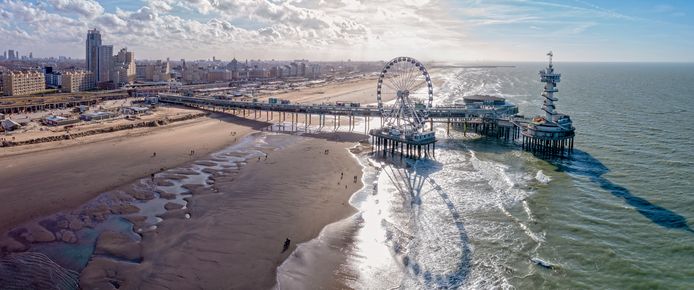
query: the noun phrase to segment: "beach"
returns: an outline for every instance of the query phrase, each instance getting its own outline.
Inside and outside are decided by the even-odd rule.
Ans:
[[[0,158],[0,167],[3,173],[0,177],[0,195],[3,201],[0,205],[0,231],[5,232],[13,226],[22,222],[79,206],[100,193],[165,169],[181,165],[220,149],[253,130],[262,128],[266,124],[232,116],[217,114],[211,116],[155,128],[145,128],[91,136],[77,139],[8,148],[3,148]],[[190,156],[190,150],[195,150],[196,156]],[[236,136],[232,136],[230,132],[236,132]]]
[[[165,217],[156,230],[144,233],[141,243],[142,252],[141,262],[136,264],[102,257],[93,258],[81,276],[81,287],[110,287],[110,281],[119,281],[120,287],[154,289],[246,289],[250,288],[269,289],[275,284],[276,269],[298,244],[315,238],[325,225],[349,216],[354,210],[347,201],[351,194],[361,187],[361,168],[348,150],[363,136],[356,134],[330,134],[306,137],[267,135],[268,140],[290,138],[285,147],[277,150],[265,150],[266,158],[252,158],[239,170],[214,175],[214,186],[209,188],[191,187],[191,198],[187,197],[190,219]],[[285,239],[291,239],[289,248],[282,252]]]
[[[265,101],[270,97],[289,100],[295,103],[324,103],[347,102],[357,102],[361,104],[371,104],[376,102],[376,90],[377,78],[373,76],[342,82],[331,83],[314,87],[302,88],[294,91],[264,96],[260,96],[259,100]]]
[[[4,173],[0,178],[0,195],[4,202],[0,207],[0,229],[5,234],[0,240],[0,265],[3,257],[26,259],[22,254],[47,251],[48,257],[39,257],[46,263],[56,262],[61,266],[50,270],[67,272],[62,284],[78,283],[84,289],[177,288],[270,288],[276,285],[276,269],[293,251],[297,245],[315,238],[325,226],[352,215],[355,211],[348,201],[351,195],[361,188],[361,167],[350,151],[364,150],[363,146],[354,148],[366,135],[346,132],[326,132],[296,136],[284,133],[260,132],[269,125],[262,115],[256,120],[219,112],[208,112],[205,116],[163,125],[122,130],[57,141],[2,148],[0,162]],[[222,152],[249,138],[255,140],[259,135],[281,145],[258,148],[268,159],[244,156],[247,160],[219,166],[211,166]],[[357,83],[322,87],[331,95],[338,95],[364,83]],[[63,244],[83,254],[78,260],[62,254]],[[18,281],[18,285],[41,280],[39,274],[42,270],[34,265],[25,270],[36,275],[33,281]],[[203,176],[202,184],[183,184],[183,178],[200,181]],[[194,175],[190,168],[203,166],[202,175]],[[180,191],[164,192],[173,181]],[[284,239],[290,239],[289,247],[283,252]],[[44,275],[46,285],[50,285],[52,275]],[[124,226],[121,221],[124,217],[132,226]],[[186,114],[205,111],[185,109]],[[298,96],[288,96],[294,103]]]

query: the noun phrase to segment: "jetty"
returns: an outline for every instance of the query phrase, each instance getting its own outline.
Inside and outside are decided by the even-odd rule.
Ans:
[[[541,81],[546,83],[542,95],[545,99],[542,108],[547,115],[529,118],[518,114],[518,107],[502,98],[494,96],[478,95],[464,97],[464,103],[441,106],[434,106],[429,103],[407,99],[411,96],[408,88],[397,88],[394,93],[395,104],[386,105],[381,102],[382,84],[388,73],[389,69],[401,63],[412,65],[416,71],[423,72],[425,86],[432,85],[423,66],[411,58],[403,57],[396,58],[387,64],[382,72],[377,89],[378,106],[348,106],[344,104],[297,104],[286,102],[271,102],[241,101],[230,99],[220,99],[204,96],[185,96],[177,94],[161,93],[157,96],[159,102],[243,115],[257,120],[274,121],[277,114],[277,122],[286,122],[288,117],[293,126],[301,122],[306,126],[317,125],[322,128],[328,124],[327,119],[333,119],[332,125],[335,130],[346,125],[351,132],[355,129],[357,120],[361,120],[364,125],[364,132],[370,135],[374,150],[386,156],[400,155],[410,158],[434,157],[436,138],[433,131],[434,123],[445,124],[448,136],[451,129],[462,131],[464,136],[469,132],[515,144],[526,150],[542,156],[566,156],[572,153],[575,130],[568,115],[557,113],[554,103],[558,99],[553,95],[558,91],[556,85],[560,79],[560,74],[554,72],[550,54],[550,65],[540,72]],[[433,99],[433,88],[424,89]],[[318,117],[318,124],[312,124],[314,117]],[[370,126],[374,119],[380,126]]]

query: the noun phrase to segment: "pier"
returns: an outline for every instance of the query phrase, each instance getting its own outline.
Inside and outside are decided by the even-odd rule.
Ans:
[[[261,102],[234,101],[209,98],[192,97],[169,94],[159,94],[159,102],[197,108],[206,110],[227,112],[251,117],[257,120],[273,121],[298,123],[302,121],[308,125],[316,125],[324,127],[331,123],[327,122],[333,120],[334,130],[343,126],[355,128],[356,122],[360,120],[364,123],[367,134],[373,121],[381,122],[381,111],[376,107],[348,107],[329,104],[273,104]],[[506,139],[510,142],[520,137],[518,133],[520,128],[513,128],[531,121],[527,118],[515,116],[518,111],[517,107],[506,102],[504,106],[488,107],[459,105],[453,106],[435,106],[430,110],[426,121],[431,129],[435,123],[446,125],[448,135],[451,129],[493,137]],[[313,124],[312,119],[318,116],[318,124]]]
[[[316,125],[322,128],[332,124],[334,131],[346,125],[349,131],[353,131],[358,120],[364,124],[365,134],[371,132],[373,144],[382,150],[388,148],[402,152],[399,148],[389,146],[382,138],[395,142],[406,141],[399,138],[387,138],[384,132],[371,130],[372,122],[382,123],[380,112],[377,107],[363,107],[357,108],[332,105],[312,104],[272,104],[190,97],[167,94],[162,94],[158,97],[160,102],[191,107],[213,111],[227,112],[248,117],[259,120],[284,122],[289,121],[294,126],[301,122],[307,126]],[[435,123],[445,125],[447,135],[452,130],[460,131],[465,135],[472,133],[519,145],[525,150],[540,153],[544,152],[545,143],[541,141],[543,137],[526,136],[524,132],[532,119],[515,115],[518,107],[507,105],[499,107],[456,106],[434,107],[429,113],[427,121],[431,129]],[[425,156],[433,156],[435,147],[433,143],[420,154],[414,154],[415,147],[403,147],[405,155],[413,158]],[[573,141],[565,141],[563,148],[566,154],[572,148]],[[422,146],[428,144],[409,144],[413,146]],[[312,122],[318,117],[317,124]]]
[[[428,75],[422,65],[410,58],[402,57],[391,60],[381,74],[377,91],[378,106],[357,107],[334,104],[299,104],[240,101],[162,93],[158,95],[159,102],[215,111],[228,112],[267,121],[273,121],[277,113],[278,122],[286,122],[288,116],[293,128],[302,118],[305,126],[316,125],[322,128],[329,124],[326,120],[331,119],[334,131],[346,125],[351,132],[355,129],[357,120],[361,119],[364,126],[364,133],[370,135],[374,150],[385,156],[398,156],[416,159],[435,156],[435,144],[434,123],[444,124],[448,136],[452,129],[463,132],[463,136],[472,133],[517,145],[523,149],[539,156],[568,156],[572,153],[575,131],[569,116],[556,112],[554,103],[558,100],[553,94],[558,91],[556,85],[560,79],[560,74],[554,72],[550,54],[550,62],[548,67],[540,72],[541,81],[546,84],[542,95],[545,99],[542,109],[547,115],[530,118],[518,115],[518,107],[499,97],[478,95],[465,97],[465,103],[442,106],[432,106],[433,91]],[[397,101],[392,105],[383,105],[381,95],[386,89],[381,87],[389,69],[401,63],[411,65],[424,76],[423,84],[429,88],[416,87],[412,88],[397,88],[391,98]],[[426,90],[429,96],[429,103],[409,100],[414,89]],[[371,122],[375,120],[380,124],[372,129]],[[318,117],[318,124],[312,124],[313,117]]]
[[[401,153],[400,149],[391,146],[379,138],[401,143],[407,141],[404,137],[387,137],[386,131],[372,130],[372,122],[377,121],[379,129],[383,123],[380,110],[376,107],[348,107],[324,104],[274,104],[259,102],[251,102],[192,97],[169,94],[159,94],[159,102],[185,106],[214,111],[226,112],[259,120],[285,122],[289,121],[293,126],[301,122],[308,126],[315,125],[322,127],[332,125],[334,130],[346,126],[351,132],[356,127],[356,123],[360,121],[364,124],[365,134],[372,133],[373,140],[379,142],[378,147],[382,149],[386,147]],[[462,131],[464,135],[468,133],[473,133],[488,137],[496,138],[512,143],[523,142],[521,131],[532,119],[516,116],[517,107],[505,102],[503,106],[480,106],[476,105],[436,106],[430,110],[426,122],[431,130],[435,123],[444,124],[449,135],[451,130]],[[427,150],[426,144],[411,144],[411,146],[425,146],[421,154],[414,154],[415,147],[410,148],[404,154],[411,157],[418,156],[432,156],[435,146],[431,142]],[[317,123],[313,123],[318,116]]]

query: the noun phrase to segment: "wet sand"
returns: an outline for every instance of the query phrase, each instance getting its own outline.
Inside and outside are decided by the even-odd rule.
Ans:
[[[187,200],[191,219],[165,218],[155,231],[144,233],[142,241],[142,262],[135,263],[95,257],[81,276],[82,287],[101,287],[109,290],[115,280],[124,289],[269,289],[275,284],[276,269],[298,244],[316,237],[325,225],[349,216],[354,210],[347,201],[353,192],[361,188],[361,167],[348,151],[363,135],[347,133],[316,134],[308,137],[282,136],[296,140],[284,148],[276,151],[267,151],[268,159],[250,159],[240,171],[230,170],[224,174],[217,174],[212,188],[191,187],[192,197]],[[291,245],[287,251],[281,252],[285,238],[291,239]]]
[[[227,146],[247,133],[265,126],[265,123],[252,121],[226,115],[216,114],[208,117],[172,124],[157,128],[146,128],[92,136],[72,140],[6,148],[0,154],[0,199],[0,232],[5,232],[13,226],[31,219],[44,216],[63,210],[74,208],[103,192],[157,172],[162,168],[172,168],[191,161]],[[195,150],[197,155],[190,157],[190,150]],[[237,136],[231,136],[230,131],[237,131]],[[158,153],[153,158],[153,152]]]

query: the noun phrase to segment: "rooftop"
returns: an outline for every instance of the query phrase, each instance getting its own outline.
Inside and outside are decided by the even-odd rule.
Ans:
[[[466,96],[463,98],[465,103],[484,102],[505,102],[505,98],[496,96],[488,95],[473,95],[471,96]]]

